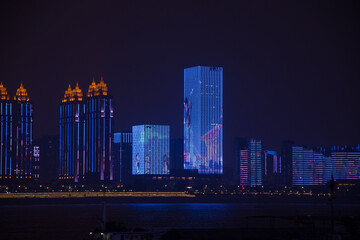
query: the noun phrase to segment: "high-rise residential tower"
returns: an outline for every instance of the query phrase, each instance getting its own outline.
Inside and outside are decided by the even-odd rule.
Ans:
[[[77,83],[76,86],[73,90],[70,85],[65,92],[64,97],[60,106],[60,142],[59,155],[60,159],[59,166],[59,179],[72,179],[76,182],[78,182],[80,177],[82,180],[85,176],[84,151],[84,109],[83,94]]]
[[[85,161],[87,169],[87,172],[94,176],[94,179],[105,180],[113,180],[113,168],[112,153],[113,119],[113,111],[112,98],[108,94],[108,88],[101,77],[100,83],[96,84],[94,79],[88,90],[85,106]]]
[[[16,94],[12,100],[8,95],[6,89],[1,82],[0,87],[0,107],[1,123],[0,136],[1,140],[0,169],[0,179],[7,180],[14,179],[23,180],[28,180],[33,178],[33,160],[32,156],[33,148],[33,105],[29,98],[26,90],[22,85],[17,89]]]
[[[184,169],[197,169],[200,174],[223,174],[223,67],[217,67],[197,66],[184,69]]]
[[[81,89],[77,86],[73,89],[69,88],[66,92],[60,108],[60,151],[59,155],[60,159],[59,168],[59,179],[70,180],[77,182],[82,179],[86,179],[87,182],[94,182],[106,180],[113,180],[112,141],[113,112],[112,99],[108,94],[108,89],[102,78],[97,85],[94,80],[89,87],[86,98],[84,98]]]

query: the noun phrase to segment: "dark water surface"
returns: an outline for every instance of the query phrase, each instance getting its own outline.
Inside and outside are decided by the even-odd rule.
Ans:
[[[107,221],[113,221],[120,222],[129,227],[138,227],[147,228],[153,230],[156,236],[172,228],[231,228],[246,227],[249,221],[247,216],[294,216],[298,215],[313,216],[330,216],[330,208],[328,204],[297,204],[245,203],[232,204],[228,203],[220,204],[222,203],[207,204],[201,203],[168,203],[170,204],[159,203],[155,204],[107,204]],[[102,204],[69,204],[39,205],[6,205],[0,206],[0,239],[82,239],[88,235],[89,231],[99,227],[97,216],[102,217]],[[335,206],[335,214],[346,216],[360,216],[360,204],[340,204]]]

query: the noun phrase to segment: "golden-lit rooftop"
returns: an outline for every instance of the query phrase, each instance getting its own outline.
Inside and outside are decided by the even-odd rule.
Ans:
[[[14,96],[14,100],[21,101],[29,101],[29,96],[28,98],[27,90],[24,88],[22,82],[19,88],[18,88],[16,92],[16,96]]]
[[[108,89],[106,84],[105,84],[102,75],[101,78],[100,83],[96,84],[94,77],[91,84],[88,89],[87,97],[93,97],[101,95],[106,96],[107,96]]]
[[[2,82],[0,84],[0,99],[3,100],[9,100],[9,95],[8,97],[7,91]]]

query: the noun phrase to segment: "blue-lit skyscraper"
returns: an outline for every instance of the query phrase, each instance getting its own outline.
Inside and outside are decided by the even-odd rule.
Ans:
[[[132,174],[136,175],[143,174],[157,175],[162,174],[170,174],[170,127],[167,125],[140,125],[138,126],[133,126],[132,129],[133,136],[132,167]]]
[[[97,85],[94,80],[89,87],[85,105],[85,160],[88,176],[95,180],[113,180],[113,165],[112,156],[113,118],[113,110],[112,97],[108,95],[108,90],[107,86],[104,82],[102,76],[100,81]]]
[[[113,180],[113,176],[112,145],[113,108],[112,103],[112,99],[108,94],[108,89],[102,78],[97,85],[94,80],[89,87],[85,100],[82,93],[77,84],[75,89],[71,89],[71,87],[67,90],[60,106],[60,141],[59,156],[60,160],[59,165],[59,179],[66,180],[72,180],[76,182],[84,178],[88,182],[96,182],[100,180]]]
[[[84,134],[84,107],[83,94],[77,83],[75,89],[71,89],[70,84],[63,97],[60,107],[60,117],[59,121],[60,129],[60,144],[59,153],[60,157],[59,166],[59,179],[66,180],[72,180],[77,182],[81,179],[85,178],[85,169]]]
[[[33,105],[29,98],[26,90],[21,83],[20,87],[17,90],[16,94],[12,100],[7,94],[6,88],[0,83],[0,113],[1,121],[0,136],[1,140],[0,163],[0,180],[28,180],[33,178],[33,156],[32,158],[33,150]]]
[[[213,67],[197,66],[184,69],[184,169],[197,169],[200,174],[223,174],[223,67]]]

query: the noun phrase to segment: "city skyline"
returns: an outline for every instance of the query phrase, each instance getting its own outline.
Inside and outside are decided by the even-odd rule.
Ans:
[[[82,87],[93,77],[98,78],[103,75],[114,92],[115,112],[124,112],[127,118],[120,118],[114,126],[116,131],[129,130],[132,125],[147,122],[157,124],[170,124],[174,138],[183,135],[181,102],[183,97],[181,92],[184,68],[199,65],[212,65],[225,67],[227,80],[224,86],[224,111],[228,113],[225,123],[234,127],[224,131],[224,158],[232,156],[231,145],[235,136],[249,136],[263,139],[264,145],[272,149],[279,149],[281,140],[290,139],[308,146],[342,144],[357,144],[360,128],[356,123],[360,121],[360,114],[350,108],[352,104],[360,101],[355,87],[359,76],[358,65],[359,46],[355,43],[360,39],[354,23],[360,17],[355,14],[357,8],[350,3],[334,3],[324,6],[319,3],[288,3],[283,5],[278,2],[262,6],[246,2],[218,5],[211,2],[204,5],[195,2],[190,10],[181,4],[144,4],[144,9],[138,9],[135,4],[109,6],[90,1],[85,7],[79,3],[68,4],[46,3],[16,5],[12,3],[2,4],[1,16],[8,21],[2,21],[0,26],[4,33],[1,42],[1,51],[4,57],[0,63],[0,79],[11,93],[15,91],[18,83],[22,81],[27,88],[36,106],[34,114],[38,123],[34,130],[35,138],[58,133],[57,121],[58,115],[56,106],[69,82],[74,86],[77,80]],[[135,110],[146,104],[147,108],[141,111]],[[64,11],[68,17],[64,19],[60,17]],[[100,19],[92,19],[98,14],[104,17]],[[351,12],[343,17],[344,10]],[[132,28],[126,25],[130,20]],[[33,62],[33,56],[39,57]],[[39,18],[32,18],[34,14]]]

